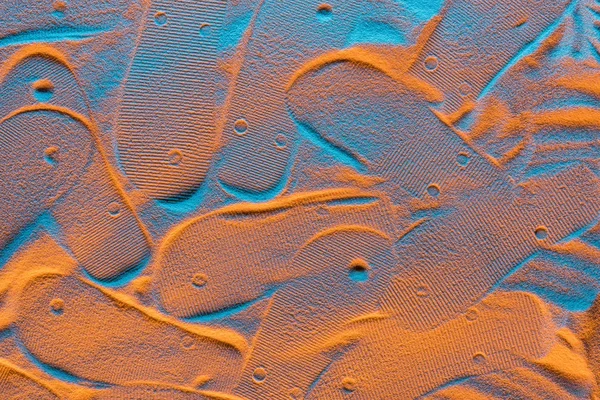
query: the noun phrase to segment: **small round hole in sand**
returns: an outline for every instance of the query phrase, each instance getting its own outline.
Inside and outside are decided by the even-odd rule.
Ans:
[[[234,129],[237,134],[241,136],[242,135],[246,134],[246,133],[248,129],[248,124],[246,120],[244,119],[239,119],[235,121],[234,125]]]
[[[63,300],[59,298],[53,298],[50,303],[50,307],[52,311],[55,315],[62,315],[64,311],[64,300]]]
[[[34,91],[33,95],[37,101],[42,102],[47,102],[53,97],[54,93],[54,85],[50,80],[46,79],[42,79],[34,82],[32,86]]]
[[[476,365],[480,366],[486,363],[486,358],[484,354],[480,352],[478,353],[476,353],[473,357],[473,361]]]
[[[469,163],[470,159],[470,158],[469,154],[462,152],[460,153],[459,153],[457,157],[457,161],[460,166],[464,167]]]
[[[157,12],[154,16],[154,20],[156,24],[156,25],[161,26],[165,25],[167,22],[167,16],[165,12]]]
[[[53,5],[53,9],[52,16],[58,19],[60,19],[64,18],[65,13],[67,6],[67,4],[63,1],[55,1]]]
[[[204,37],[210,36],[211,32],[212,32],[212,28],[210,24],[204,23],[205,24],[201,24],[200,27],[199,31],[201,36]]]
[[[184,349],[189,350],[194,348],[195,346],[195,342],[193,337],[189,335],[184,335],[181,340],[181,345]]]
[[[207,282],[208,278],[206,274],[202,273],[196,273],[192,278],[192,283],[195,287],[200,288],[205,286]]]
[[[120,204],[117,202],[111,202],[108,206],[108,211],[109,215],[113,217],[117,217],[120,214],[121,208]]]
[[[168,154],[168,161],[171,166],[179,166],[181,163],[183,156],[181,151],[177,149],[172,149]]]
[[[429,71],[434,71],[437,69],[438,65],[438,58],[435,56],[429,56],[425,59],[424,64],[425,68]]]
[[[427,188],[427,192],[430,196],[434,197],[438,197],[440,193],[440,189],[438,185],[436,184],[430,184]]]
[[[349,377],[344,377],[342,381],[342,387],[344,391],[348,392],[352,392],[356,390],[357,386],[357,381],[355,378]]]
[[[534,232],[536,239],[541,240],[545,240],[548,236],[548,231],[546,227],[542,226],[536,228]]]
[[[267,373],[266,369],[262,367],[259,367],[255,369],[253,373],[253,378],[254,382],[258,383],[262,383],[266,379]]]
[[[283,134],[278,134],[275,139],[275,143],[276,147],[280,149],[284,149],[286,147],[287,143],[287,139],[285,135]]]
[[[58,160],[58,153],[59,149],[55,146],[51,146],[46,149],[44,153],[44,160],[49,164],[53,166],[57,164]]]
[[[479,312],[478,311],[476,308],[470,308],[466,311],[465,316],[468,321],[475,321],[478,317]]]
[[[317,19],[322,22],[325,22],[331,20],[333,15],[333,9],[331,5],[329,4],[324,3],[320,5],[319,5],[317,9]]]
[[[369,276],[369,272],[370,268],[366,261],[361,259],[356,259],[351,262],[349,269],[349,277],[355,282],[364,282],[368,280]]]

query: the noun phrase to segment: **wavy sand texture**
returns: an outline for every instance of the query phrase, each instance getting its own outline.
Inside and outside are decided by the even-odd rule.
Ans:
[[[600,0],[0,0],[0,400],[28,399],[93,400],[390,400],[571,400],[600,398],[600,156]]]
[[[367,192],[344,189],[317,193],[302,193],[258,206],[253,204],[238,204],[189,222],[170,233],[160,251],[153,280],[162,305],[167,311],[178,316],[187,317],[219,311],[253,301],[279,286],[296,279],[320,273],[323,266],[316,270],[306,265],[292,263],[292,258],[314,237],[324,231],[350,225],[364,226],[373,229],[380,229],[392,236],[395,228],[391,223],[391,213],[386,202]],[[256,236],[257,231],[263,232],[260,236]],[[203,232],[212,232],[206,237]],[[254,268],[248,268],[248,263],[252,264]],[[361,201],[366,204],[357,205]]]
[[[193,0],[175,1],[152,1],[144,17],[144,24],[137,42],[136,52],[125,82],[119,113],[118,132],[119,156],[123,168],[134,184],[153,198],[168,199],[185,197],[203,182],[213,155],[215,143],[214,127],[216,98],[214,89],[217,76],[217,47],[226,1],[222,0],[209,0],[198,2]]]
[[[112,167],[108,163],[94,123],[89,118],[84,94],[80,88],[74,71],[63,54],[45,45],[28,45],[6,62],[1,87],[9,101],[3,103],[3,115],[0,125],[4,137],[3,150],[12,154],[2,168],[4,190],[2,195],[3,211],[7,213],[6,228],[2,229],[1,243],[4,245],[45,212],[50,212],[56,220],[67,245],[82,265],[91,275],[101,279],[115,278],[121,273],[140,264],[148,254],[148,238],[128,200]]]

